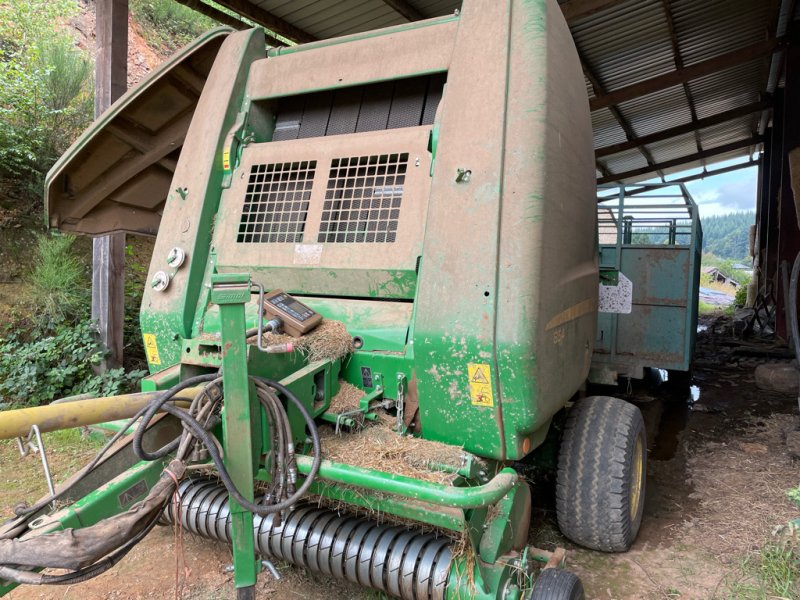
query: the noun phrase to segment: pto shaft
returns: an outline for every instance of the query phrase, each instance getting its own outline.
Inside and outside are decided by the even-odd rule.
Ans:
[[[130,418],[158,396],[159,392],[144,392],[71,402],[7,411],[3,412],[0,421],[0,439],[10,439],[27,436],[33,425],[37,425],[42,433],[117,420]],[[196,395],[200,388],[189,388],[179,393],[175,398],[189,402]],[[178,402],[177,406],[187,406]]]

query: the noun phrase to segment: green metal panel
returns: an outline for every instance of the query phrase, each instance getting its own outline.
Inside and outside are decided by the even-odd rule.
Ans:
[[[643,367],[688,371],[691,365],[696,336],[702,230],[696,205],[684,185],[652,185],[649,193],[641,194],[642,189],[601,188],[600,221],[600,232],[606,234],[599,247],[601,268],[611,269],[631,280],[633,286],[630,313],[600,313],[593,365],[593,379],[599,379],[602,372],[606,383],[615,375],[639,377]]]

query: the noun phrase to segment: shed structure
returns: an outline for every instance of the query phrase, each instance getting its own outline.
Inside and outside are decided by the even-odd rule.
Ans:
[[[781,263],[791,263],[800,250],[796,193],[800,196],[800,112],[789,108],[800,106],[800,7],[795,0],[558,0],[573,36],[581,60],[592,116],[597,184],[645,182],[653,179],[684,182],[757,165],[759,176],[756,225],[755,263],[762,300],[777,307],[777,333],[787,339]],[[306,43],[453,13],[460,8],[461,0],[217,0],[231,15],[201,0],[174,0],[236,28],[246,28],[252,23],[266,27],[270,45]],[[112,23],[127,12],[127,0],[98,0],[98,43],[103,31],[114,33],[108,51],[124,54],[124,37]],[[113,263],[95,252],[95,286],[122,289],[119,275],[103,276],[114,271]],[[116,343],[115,318],[99,319],[108,324],[102,335],[115,353],[121,342]],[[98,62],[98,82],[103,73],[124,68],[124,60]],[[111,298],[96,311],[121,310],[114,299],[120,294],[95,292],[95,297]],[[714,168],[715,164],[736,159],[736,164]],[[675,175],[696,169],[686,176]]]

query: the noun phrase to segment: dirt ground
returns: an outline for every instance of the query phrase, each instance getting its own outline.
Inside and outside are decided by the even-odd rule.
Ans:
[[[589,599],[739,599],[800,598],[796,572],[794,587],[779,594],[769,587],[768,560],[781,545],[775,529],[800,515],[800,510],[787,499],[785,491],[800,484],[800,465],[786,444],[786,432],[800,428],[796,398],[757,390],[753,375],[754,367],[765,360],[763,354],[768,345],[743,346],[733,343],[727,334],[729,322],[721,319],[700,336],[693,386],[636,384],[627,398],[642,408],[648,428],[649,448],[647,492],[642,530],[629,553],[613,555],[584,550],[568,543],[558,532],[555,521],[552,481],[535,482],[530,543],[549,549],[561,544],[568,549],[568,566],[582,578]],[[186,534],[178,541],[172,528],[158,527],[115,568],[93,581],[66,588],[19,588],[8,596],[13,600],[39,599],[152,598],[222,599],[234,597],[230,575],[224,568],[232,562],[228,547]],[[282,578],[278,582],[265,572],[259,579],[258,598],[376,598],[376,593],[307,573],[286,565],[278,565]],[[35,495],[30,485],[39,469],[38,457],[18,458],[9,444],[0,445],[0,502],[5,510],[10,502],[8,483],[23,478],[29,498]],[[55,457],[56,469],[68,469],[80,456]]]

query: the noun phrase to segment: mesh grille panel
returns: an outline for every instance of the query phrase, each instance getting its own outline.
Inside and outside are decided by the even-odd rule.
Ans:
[[[250,243],[302,243],[306,219],[316,166],[316,160],[286,163],[256,164],[251,167],[241,220],[239,226],[237,242]]]
[[[389,243],[395,242],[409,153],[401,153],[332,159],[318,238],[318,242],[334,243],[372,242]]]

